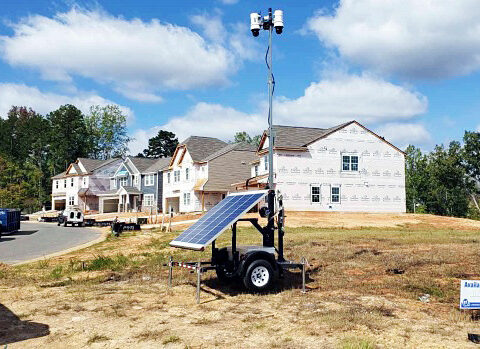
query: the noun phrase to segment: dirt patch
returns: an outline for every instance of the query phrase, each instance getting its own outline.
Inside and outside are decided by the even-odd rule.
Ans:
[[[116,348],[120,347],[215,348],[233,347],[250,348],[400,348],[475,347],[467,338],[467,333],[478,326],[478,320],[466,313],[458,310],[458,284],[461,277],[480,278],[480,249],[477,222],[424,215],[399,215],[396,224],[391,225],[392,216],[380,219],[387,225],[365,228],[370,217],[359,226],[342,229],[335,225],[326,227],[306,226],[305,219],[325,219],[322,224],[346,217],[353,222],[362,214],[330,214],[324,217],[307,214],[296,218],[300,227],[294,228],[294,215],[290,214],[285,243],[287,258],[294,260],[306,257],[310,263],[306,294],[300,293],[301,277],[298,272],[287,273],[274,291],[263,295],[247,294],[241,284],[221,285],[213,273],[204,275],[200,305],[195,304],[195,276],[185,270],[174,269],[174,287],[167,288],[168,270],[163,265],[171,254],[177,260],[208,259],[209,251],[201,253],[171,248],[168,243],[177,233],[165,233],[157,230],[125,233],[119,238],[109,238],[100,244],[63,256],[18,267],[0,266],[0,284],[1,304],[12,321],[3,321],[0,311],[0,345],[9,343],[8,348],[80,348],[89,347]],[[241,226],[238,231],[239,241],[246,244],[259,242],[261,238],[254,229]],[[218,241],[218,247],[227,244],[230,236],[227,231]],[[428,304],[418,300],[424,294],[430,295]]]

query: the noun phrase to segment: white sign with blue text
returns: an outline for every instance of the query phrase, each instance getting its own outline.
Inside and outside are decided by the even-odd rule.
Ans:
[[[480,309],[480,280],[461,280],[460,297],[460,309]]]

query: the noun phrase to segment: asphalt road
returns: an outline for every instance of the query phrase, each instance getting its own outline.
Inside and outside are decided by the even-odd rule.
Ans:
[[[0,262],[8,264],[13,264],[44,256],[87,243],[100,237],[102,233],[96,229],[80,227],[67,227],[59,226],[55,223],[21,222],[21,230],[14,234],[2,235],[0,239]]]

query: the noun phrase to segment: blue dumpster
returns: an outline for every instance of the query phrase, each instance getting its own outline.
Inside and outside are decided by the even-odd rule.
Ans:
[[[20,229],[20,218],[21,214],[20,210],[12,209],[4,209],[0,208],[0,235],[3,234],[15,232]]]

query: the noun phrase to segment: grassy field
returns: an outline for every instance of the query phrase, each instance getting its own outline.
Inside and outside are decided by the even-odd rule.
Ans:
[[[200,305],[195,304],[195,276],[184,270],[175,269],[173,289],[167,287],[167,269],[163,265],[171,254],[177,260],[208,259],[209,251],[201,253],[170,248],[167,243],[179,232],[165,233],[154,231],[130,233],[64,256],[17,267],[0,266],[0,344],[11,343],[7,348],[61,348],[70,347],[115,348],[119,347],[226,348],[460,348],[477,347],[467,340],[467,332],[480,333],[480,323],[472,312],[463,312],[458,309],[459,279],[480,279],[480,222],[423,215],[406,215],[394,217],[370,215],[364,226],[359,222],[353,227],[348,221],[353,216],[343,215],[320,216],[317,220],[332,219],[332,226],[315,226],[315,217],[307,214],[309,227],[300,226],[305,217],[291,215],[285,243],[287,258],[298,261],[305,256],[310,263],[306,295],[300,292],[301,278],[299,273],[289,273],[273,292],[263,295],[247,294],[241,285],[224,286],[218,283],[214,273],[204,275]],[[260,235],[248,226],[239,228],[239,241],[243,244],[259,243]],[[217,245],[227,245],[230,233],[226,232]],[[421,296],[429,302],[419,301]]]

